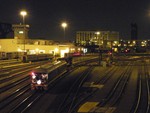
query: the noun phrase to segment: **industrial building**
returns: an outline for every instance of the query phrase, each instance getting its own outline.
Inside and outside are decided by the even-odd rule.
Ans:
[[[72,52],[76,51],[75,50],[75,48],[73,44],[71,43],[57,43],[52,40],[48,40],[34,39],[30,39],[28,35],[29,27],[31,26],[27,25],[12,25],[14,33],[14,37],[13,38],[1,39],[0,40],[0,53],[7,53],[14,52],[30,54],[50,54],[57,55],[61,57],[63,57],[65,53]]]

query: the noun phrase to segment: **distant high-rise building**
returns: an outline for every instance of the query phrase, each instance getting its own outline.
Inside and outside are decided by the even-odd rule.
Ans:
[[[76,34],[76,44],[79,45],[85,46],[86,45],[97,45],[105,47],[111,46],[111,42],[115,41],[119,41],[119,32],[113,31],[77,31]]]
[[[138,28],[136,23],[131,23],[131,40],[137,40],[138,38]]]

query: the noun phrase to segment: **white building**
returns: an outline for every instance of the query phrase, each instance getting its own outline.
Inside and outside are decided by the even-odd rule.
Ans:
[[[74,46],[72,43],[67,43],[63,44],[55,43],[54,41],[50,40],[33,39],[29,39],[28,34],[29,29],[29,25],[13,25],[14,34],[14,38],[4,39],[0,39],[0,52],[22,52],[22,53],[26,52],[28,54],[44,54],[42,53],[49,54],[60,55],[62,58],[64,55],[64,53],[73,52],[75,51]]]

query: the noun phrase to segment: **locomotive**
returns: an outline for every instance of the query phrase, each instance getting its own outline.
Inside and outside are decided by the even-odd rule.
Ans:
[[[48,88],[48,73],[47,69],[39,67],[40,68],[37,68],[33,70],[32,71],[30,75],[31,75],[31,90],[36,90],[37,89],[44,90],[42,89],[47,90]]]

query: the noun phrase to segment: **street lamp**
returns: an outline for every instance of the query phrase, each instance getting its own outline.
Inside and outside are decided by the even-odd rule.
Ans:
[[[99,37],[100,33],[101,32],[96,32],[98,41],[99,49],[99,66],[100,64],[100,60],[102,60],[102,55],[100,51],[100,35]]]
[[[23,26],[25,23],[25,17],[27,14],[27,12],[23,10],[23,11],[20,12],[20,14],[23,18]],[[25,37],[24,39],[24,56],[25,54]],[[25,28],[24,27],[24,29],[25,29]]]
[[[63,27],[64,31],[64,41],[65,39],[65,30],[67,26],[67,24],[68,23],[64,22],[60,25]]]
[[[26,11],[22,11],[21,10],[20,15],[22,15],[23,19],[23,24],[25,24],[25,17],[27,14],[27,12]]]

